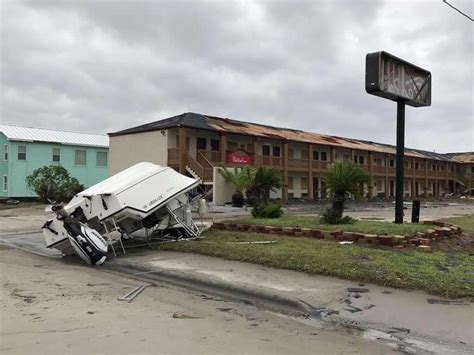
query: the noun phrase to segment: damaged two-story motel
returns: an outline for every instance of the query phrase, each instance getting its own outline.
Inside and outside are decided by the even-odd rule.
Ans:
[[[302,198],[315,199],[321,198],[324,187],[321,179],[329,164],[336,160],[349,159],[359,165],[371,176],[371,182],[365,187],[366,197],[370,199],[376,197],[388,199],[395,195],[395,147],[390,145],[276,127],[193,113],[183,114],[109,134],[110,138],[110,175],[120,171],[138,162],[146,161],[169,166],[184,174],[200,179],[206,188],[212,191],[212,199],[217,205],[229,202],[234,191],[231,185],[226,183],[218,170],[222,167],[227,168],[250,166],[255,167],[265,166],[272,167],[281,171],[284,184],[283,188],[272,194],[271,198],[278,198],[285,202],[292,198]],[[449,193],[456,193],[459,188],[456,175],[462,163],[446,155],[411,149],[405,149],[405,174],[404,191],[407,198],[437,196]]]

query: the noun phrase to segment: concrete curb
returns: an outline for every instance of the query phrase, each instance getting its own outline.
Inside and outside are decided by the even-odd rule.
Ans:
[[[310,306],[299,300],[290,297],[286,297],[269,291],[248,286],[241,284],[235,284],[208,277],[192,274],[186,272],[142,265],[137,263],[129,262],[124,259],[119,260],[115,259],[107,262],[100,268],[107,270],[125,274],[154,281],[163,282],[175,286],[230,299],[256,304],[260,304],[270,309],[284,314],[299,315],[310,313],[312,310]]]
[[[0,233],[1,238],[2,237],[14,236],[18,235],[33,234],[42,233],[42,229],[38,229],[40,230],[33,230],[17,232],[14,232]]]

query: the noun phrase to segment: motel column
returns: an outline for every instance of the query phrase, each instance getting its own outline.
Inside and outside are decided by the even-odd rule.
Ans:
[[[373,154],[370,150],[368,160],[369,158],[369,176],[370,178],[368,186],[368,198],[370,201],[373,197],[373,179],[374,181],[373,174]]]
[[[428,162],[426,158],[424,161],[425,170],[425,174],[424,191],[424,197],[427,198],[428,196]]]
[[[181,174],[185,174],[186,172],[186,128],[182,127],[179,127],[178,131],[179,139],[179,171]]]
[[[219,135],[219,147],[220,151],[221,165],[224,167],[226,163],[226,159],[227,143],[227,139],[226,132],[220,132]]]
[[[388,200],[389,196],[389,175],[388,177],[389,172],[388,170],[389,166],[388,162],[389,160],[387,156],[387,155],[384,156],[385,170],[385,186],[384,191],[385,199]]]
[[[308,164],[309,171],[308,174],[308,197],[309,201],[314,199],[314,195],[313,176],[312,166],[313,160],[313,148],[312,144],[308,144],[309,153],[308,156],[309,159]]]
[[[282,200],[285,205],[288,201],[288,143],[287,141],[283,141],[283,179],[282,196]]]
[[[415,199],[416,197],[416,177],[415,162],[415,158],[412,158],[412,164],[411,168],[412,176],[411,191],[411,195],[412,199]]]

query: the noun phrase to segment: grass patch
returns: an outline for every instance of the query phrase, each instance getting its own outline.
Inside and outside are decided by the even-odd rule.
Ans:
[[[464,231],[472,235],[474,235],[474,215],[468,215],[464,216],[456,217],[441,219],[441,221],[454,224],[462,227]]]
[[[225,231],[210,231],[204,233],[205,238],[200,240],[177,243],[164,243],[160,249],[183,252],[192,252],[231,260],[255,263],[271,267],[332,276],[346,279],[371,282],[386,286],[424,290],[432,294],[448,297],[474,297],[474,276],[466,271],[474,269],[472,257],[465,253],[449,253],[441,252],[425,253],[412,250],[395,251],[378,249],[354,245],[341,245],[331,241],[270,235],[237,233]],[[275,244],[234,244],[238,242],[276,240]],[[436,266],[443,266],[448,267],[449,271],[441,272]]]
[[[340,230],[354,232],[369,234],[411,235],[417,232],[421,232],[433,227],[432,225],[414,224],[396,224],[388,222],[378,221],[356,220],[350,224],[345,224],[333,225],[321,223],[320,217],[295,215],[286,214],[277,219],[259,219],[247,218],[225,221],[225,223],[250,224],[284,227],[290,227],[313,228],[328,231]]]

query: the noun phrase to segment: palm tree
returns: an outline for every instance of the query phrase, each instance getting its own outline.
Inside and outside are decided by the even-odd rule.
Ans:
[[[369,182],[369,175],[361,168],[351,161],[345,160],[343,161],[337,161],[329,166],[327,172],[323,177],[323,181],[327,189],[329,189],[332,197],[332,206],[328,209],[324,215],[325,221],[330,224],[336,224],[341,221],[344,209],[344,205],[346,198],[350,195],[354,195],[357,199],[363,196],[363,184]]]
[[[251,177],[249,186],[246,191],[247,198],[250,202],[250,204],[255,205],[260,203],[267,204],[270,196],[270,191],[276,191],[276,189],[282,187],[282,181],[280,172],[274,168],[270,167],[260,167],[255,171]]]
[[[243,190],[249,186],[253,173],[251,168],[247,167],[240,169],[236,167],[232,170],[234,171],[221,168],[219,169],[219,173],[222,175],[226,182],[232,184],[235,188],[235,192],[232,196],[232,205],[235,207],[242,207],[244,201]]]

